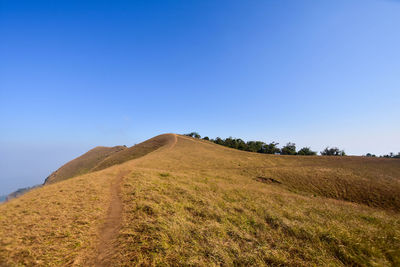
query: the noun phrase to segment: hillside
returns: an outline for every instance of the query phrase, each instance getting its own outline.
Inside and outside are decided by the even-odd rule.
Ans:
[[[133,149],[125,149],[110,156],[122,155],[113,159],[107,158],[90,169],[94,171],[36,189],[0,206],[0,263],[7,265],[63,265],[86,266],[99,265],[112,266],[151,265],[194,265],[198,266],[225,265],[340,266],[400,266],[400,160],[357,157],[292,156],[267,155],[234,150],[205,141],[177,135],[168,134],[153,138]]]
[[[106,158],[94,167],[91,171],[96,171],[104,169],[114,165],[123,163],[127,161],[141,157],[160,148],[161,147],[166,145],[171,142],[175,142],[172,135],[165,134],[153,138],[124,150],[118,152],[113,154]]]
[[[40,187],[42,185],[34,185],[36,186],[21,188],[7,195],[5,199],[7,201],[11,200],[11,199],[19,197],[33,189]]]
[[[49,184],[71,178],[80,175],[104,169],[114,165],[123,163],[130,160],[141,157],[165,145],[170,141],[171,137],[170,135],[161,135],[141,143],[128,148],[124,146],[106,147],[97,147],[91,150],[77,158],[67,163],[54,172],[45,180],[45,184]]]
[[[97,147],[91,150],[77,158],[67,163],[51,174],[45,179],[45,184],[49,184],[60,181],[80,175],[90,172],[101,162],[112,155],[128,148],[121,146],[116,146],[114,147]]]

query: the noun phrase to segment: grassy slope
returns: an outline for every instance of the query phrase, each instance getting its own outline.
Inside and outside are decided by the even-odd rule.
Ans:
[[[174,265],[188,264],[201,265],[279,265],[308,266],[312,264],[323,265],[400,265],[400,215],[390,209],[398,210],[400,167],[399,161],[350,157],[342,158],[269,156],[237,151],[194,139],[180,137],[174,149],[152,154],[147,158],[128,163],[134,171],[125,181],[123,186],[124,212],[124,226],[119,237],[118,253],[115,257],[115,264],[123,265],[132,260],[137,263],[148,264],[168,263]],[[366,199],[379,209],[353,203],[327,198],[322,195],[343,198],[339,193],[325,194],[330,190],[340,192],[347,190],[346,199],[364,203]],[[261,183],[254,178],[260,176],[273,177],[283,183]],[[371,197],[364,188],[376,188]],[[347,187],[350,182],[344,183],[348,178],[354,185],[351,191]]]
[[[106,212],[109,198],[109,190],[111,179],[116,173],[112,170],[105,170],[104,172],[88,174],[35,189],[16,199],[10,201],[0,206],[0,267],[2,264],[31,266],[38,265],[54,266],[70,264],[79,260],[81,254],[94,247],[97,237],[97,230]]]
[[[155,137],[129,148],[123,146],[107,147],[97,147],[91,150],[77,158],[67,163],[54,172],[46,179],[45,184],[49,184],[57,182],[88,173],[105,169],[117,164],[120,164],[130,160],[136,159],[156,150],[172,141],[173,136],[168,134],[163,134]]]
[[[11,193],[6,196],[6,201],[8,201],[14,198],[15,198],[19,197],[28,192],[32,190],[41,186],[43,185],[36,185],[31,187],[21,188]]]
[[[165,145],[166,145],[174,139],[173,135],[167,134],[163,134],[165,135],[160,135],[141,143],[119,152],[112,155],[106,158],[98,164],[91,170],[94,171],[101,170],[109,167],[114,165],[123,163],[127,161],[142,157],[149,153],[154,151]]]
[[[105,159],[113,154],[120,152],[127,149],[126,147],[122,146],[117,146],[113,147],[97,147],[91,150],[77,158],[67,163],[54,172],[46,179],[45,184],[49,184],[57,182],[77,176],[85,174],[91,172],[93,168],[97,166],[101,162]]]
[[[386,159],[370,159],[355,157],[336,158],[271,156],[237,151],[206,142],[179,136],[176,146],[168,145],[137,159],[96,172],[34,190],[19,198],[0,206],[0,262],[50,265],[70,263],[83,264],[95,253],[98,231],[108,206],[110,181],[122,170],[131,170],[122,183],[123,221],[112,265],[153,264],[165,263],[175,265],[230,265],[234,264],[285,265],[400,265],[400,218],[398,202],[400,171],[400,162]],[[258,176],[274,178],[282,183],[264,183],[257,180]],[[349,200],[354,202],[338,200],[332,198]]]

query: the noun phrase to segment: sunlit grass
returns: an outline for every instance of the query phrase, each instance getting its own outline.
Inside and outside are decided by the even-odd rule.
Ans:
[[[177,143],[170,143],[139,158],[95,172],[36,189],[19,198],[0,206],[0,263],[13,266],[24,265],[60,266],[65,265],[87,266],[96,255],[101,227],[105,220],[110,199],[110,185],[122,170],[127,173],[121,185],[121,199],[123,203],[122,226],[110,260],[114,266],[151,265],[194,265],[201,266],[224,265],[341,266],[345,265],[378,266],[400,266],[400,161],[393,159],[373,159],[358,157],[312,157],[264,155],[233,150],[204,141],[179,136]]]
[[[147,265],[156,265],[164,263],[174,265],[271,265],[280,265],[307,266],[311,264],[322,265],[395,265],[400,263],[400,216],[375,209],[330,199],[297,195],[275,185],[261,185],[255,181],[250,183],[244,176],[231,177],[215,176],[212,172],[200,175],[196,172],[184,174],[172,173],[168,176],[160,176],[157,172],[146,170],[138,170],[125,180],[123,187],[124,207],[124,226],[120,234],[118,252],[115,259],[117,265],[132,262]]]
[[[95,246],[98,234],[97,229],[104,217],[108,206],[110,178],[114,176],[113,172],[98,174],[90,174],[33,190],[21,197],[0,206],[0,263],[7,264],[22,264],[27,266],[42,265],[65,265],[79,262],[79,258]]]

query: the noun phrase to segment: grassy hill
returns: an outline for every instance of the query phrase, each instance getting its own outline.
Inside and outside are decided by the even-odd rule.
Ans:
[[[171,135],[161,135],[129,148],[124,146],[106,147],[97,147],[91,150],[79,157],[67,163],[54,172],[45,180],[45,184],[49,184],[71,178],[80,175],[104,169],[114,165],[123,163],[130,160],[141,157],[167,144],[171,140]]]
[[[8,201],[14,198],[20,197],[21,196],[29,191],[41,186],[42,185],[37,185],[30,187],[20,188],[13,192],[9,194],[5,197],[5,200]]]
[[[260,154],[233,150],[206,141],[170,134],[153,138],[131,150],[132,154],[126,149],[112,155],[122,155],[113,159],[109,158],[91,168],[91,172],[33,190],[0,206],[0,263],[7,265],[64,265],[87,266],[95,265],[118,266],[145,265],[194,265],[199,266],[230,265],[346,266],[400,266],[400,160],[359,157],[285,156]]]
[[[90,172],[101,162],[112,155],[128,148],[124,147],[125,146],[106,147],[99,146],[91,150],[77,158],[67,163],[51,174],[45,179],[45,184],[49,184],[60,181],[80,175]]]
[[[163,146],[173,141],[174,136],[172,135],[165,134],[153,138],[124,150],[118,152],[113,154],[106,158],[94,167],[91,171],[96,171],[104,169],[114,165],[123,163],[127,161],[135,159],[143,156],[158,149]]]

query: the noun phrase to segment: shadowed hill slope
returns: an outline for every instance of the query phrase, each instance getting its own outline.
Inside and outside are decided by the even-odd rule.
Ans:
[[[118,152],[106,158],[91,170],[96,171],[104,169],[114,165],[123,163],[127,161],[142,157],[143,156],[158,149],[163,146],[171,144],[175,141],[175,135],[171,134],[164,134],[155,137],[136,145],[124,150]]]
[[[91,150],[79,157],[67,163],[53,173],[46,179],[45,184],[49,184],[60,181],[80,175],[95,171],[98,171],[107,168],[116,164],[120,164],[133,159],[141,157],[166,145],[173,143],[176,137],[172,134],[163,134],[150,139],[129,148],[124,146],[106,147],[97,147]]]
[[[115,153],[120,152],[128,148],[123,146],[105,147],[99,146],[89,151],[75,159],[67,163],[51,174],[45,179],[45,184],[49,184],[60,181],[90,172],[97,165],[106,158]]]
[[[0,265],[24,265],[55,266],[60,265],[91,266],[95,265],[112,266],[153,265],[239,266],[400,266],[400,218],[398,197],[400,193],[400,161],[389,159],[372,159],[361,157],[312,157],[267,155],[234,150],[205,141],[170,134],[164,136],[166,141],[156,149],[120,164],[39,188],[0,206]]]

